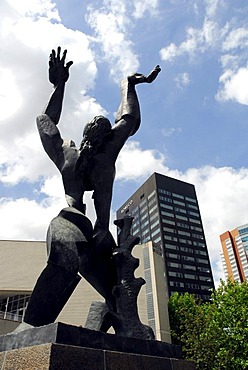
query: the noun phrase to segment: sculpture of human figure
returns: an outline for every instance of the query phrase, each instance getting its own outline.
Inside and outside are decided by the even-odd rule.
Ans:
[[[48,262],[46,267],[40,275],[33,292],[23,321],[34,326],[39,326],[49,324],[55,320],[77,284],[79,280],[78,272],[85,277],[106,300],[109,305],[114,309],[114,301],[112,290],[115,280],[111,257],[116,244],[109,230],[110,209],[111,205],[113,184],[115,175],[115,164],[118,154],[129,137],[135,134],[140,125],[140,111],[135,86],[140,83],[151,83],[157,76],[161,69],[157,65],[147,77],[137,73],[122,81],[121,86],[121,102],[113,127],[108,119],[102,116],[97,116],[84,127],[83,137],[79,150],[71,140],[63,140],[57,126],[61,114],[65,88],[66,83],[69,77],[69,69],[73,63],[72,61],[65,63],[67,51],[65,50],[61,57],[61,48],[58,46],[57,53],[53,49],[49,61],[49,80],[55,87],[44,113],[36,119],[40,136],[44,149],[61,173],[68,207],[61,211],[58,217],[52,221],[48,233]],[[92,230],[91,224],[85,215],[85,206],[83,202],[84,191],[93,191],[93,198],[96,215],[96,221]]]

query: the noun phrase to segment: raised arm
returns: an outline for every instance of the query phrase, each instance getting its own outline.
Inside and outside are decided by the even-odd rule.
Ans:
[[[56,125],[58,124],[61,113],[64,94],[65,84],[69,77],[69,69],[73,62],[68,62],[65,66],[65,60],[67,51],[65,49],[61,59],[60,56],[61,49],[59,46],[57,50],[57,56],[54,49],[50,55],[49,66],[49,80],[54,86],[54,90],[50,98],[47,106],[43,114],[37,117],[37,126],[44,149],[48,155],[61,171],[64,161],[64,156],[62,148],[63,142],[59,131]]]
[[[158,64],[151,72],[150,74],[146,76],[140,73],[136,73],[128,77],[127,79],[122,81],[121,86],[121,103],[115,120],[115,124],[112,129],[114,134],[115,148],[115,154],[118,154],[128,137],[134,135],[138,129],[140,125],[140,109],[138,99],[135,88],[136,85],[142,83],[150,83],[154,81],[158,74],[161,70]]]
[[[48,115],[51,120],[57,125],[61,114],[63,101],[64,96],[65,84],[69,77],[69,69],[73,62],[71,61],[65,64],[65,60],[67,52],[67,49],[63,53],[62,58],[60,58],[61,49],[59,46],[57,49],[57,56],[55,50],[52,50],[52,53],[50,54],[49,67],[49,80],[54,86],[54,90],[50,98],[47,106],[44,113]]]

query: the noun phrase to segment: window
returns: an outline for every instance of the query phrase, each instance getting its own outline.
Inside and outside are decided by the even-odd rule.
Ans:
[[[196,246],[201,247],[205,247],[205,244],[203,242],[193,241],[193,245]]]
[[[200,221],[195,219],[189,218],[189,221],[193,223],[201,224],[201,222]]]
[[[176,241],[177,243],[178,239],[177,238],[172,236],[164,235],[164,238],[165,240]]]
[[[194,238],[203,239],[203,235],[197,234],[193,234],[192,232],[192,237]]]
[[[196,199],[191,198],[189,197],[185,197],[185,200],[189,201],[193,203],[197,203]]]
[[[139,220],[138,220],[132,224],[133,229],[137,226],[139,226]]]
[[[197,269],[198,271],[203,272],[210,273],[210,269],[205,267],[198,266]]]
[[[151,237],[153,237],[159,233],[160,231],[159,227],[158,229],[157,229],[153,232],[151,233]]]
[[[172,193],[173,197],[180,198],[180,199],[184,199],[184,196],[180,195],[176,193]]]
[[[189,229],[189,225],[181,222],[177,222],[177,226],[180,227]]]
[[[157,242],[161,241],[161,236],[158,236],[157,238],[152,241],[155,243],[159,243]]]
[[[188,270],[192,270],[196,271],[196,267],[192,265],[183,264],[183,269]]]
[[[172,233],[176,233],[176,230],[172,228],[168,227],[163,227],[163,231]]]
[[[212,288],[209,286],[205,285],[201,285],[201,289],[204,290],[210,291],[209,290]]]
[[[194,205],[188,204],[187,203],[187,207],[193,209],[198,210],[198,207]]]
[[[174,277],[183,277],[183,274],[181,272],[169,271],[168,274],[169,276]]]
[[[199,276],[199,280],[203,281],[212,282],[212,281],[211,277],[205,276]]]
[[[150,228],[152,229],[158,225],[159,225],[159,220],[155,221],[155,222],[151,224]]]
[[[171,253],[168,253],[167,251],[166,255],[167,257],[175,259],[180,259],[180,255]]]
[[[191,256],[188,256],[182,255],[182,259],[186,261],[189,261],[194,262],[195,260],[195,258]]]
[[[144,213],[146,210],[147,212],[147,206],[144,206],[144,207],[140,209],[140,215]]]
[[[161,207],[169,210],[173,210],[173,207],[169,205],[161,203],[160,204]]]
[[[162,215],[174,218],[174,214],[170,213],[171,212],[166,212],[162,211],[161,213]]]
[[[177,212],[184,213],[186,214],[187,213],[186,210],[176,207],[173,209]]]
[[[239,229],[239,234],[241,235],[247,233],[248,233],[248,227],[241,229]]]
[[[198,263],[207,264],[208,264],[208,260],[206,259],[196,258],[196,260]]]
[[[140,219],[140,221],[144,221],[144,219],[148,217],[148,213],[146,212]]]
[[[193,249],[188,247],[184,247],[182,246],[181,245],[180,250],[184,252],[193,253]]]
[[[168,262],[167,265],[174,268],[181,268],[181,264],[179,263],[172,262]]]
[[[199,289],[199,284],[189,283],[185,283],[186,288],[195,289]]]
[[[167,202],[172,203],[172,199],[167,197],[161,196],[159,196],[159,199]]]
[[[156,198],[154,197],[148,204],[149,209],[153,203],[154,204],[156,202]]]
[[[198,217],[200,216],[199,213],[194,212],[190,211],[188,211],[188,214],[193,216]]]
[[[142,230],[142,235],[145,236],[148,232],[149,234],[149,228],[144,229],[146,230]]]
[[[196,248],[195,252],[196,254],[203,255],[207,256],[207,252],[203,250],[197,250]]]
[[[190,233],[185,231],[178,230],[178,233],[179,235],[188,236],[190,237]]]
[[[145,229],[143,228],[150,223],[149,222],[148,220],[144,222],[141,224],[141,229]]]
[[[158,188],[158,192],[162,194],[171,195],[171,192]]]
[[[193,226],[191,226],[191,230],[193,230],[201,232],[203,231],[201,227]]]
[[[175,221],[171,220],[168,220],[163,218],[162,221],[167,224],[175,226]]]
[[[170,282],[170,286],[177,287],[184,287],[184,283],[183,282],[171,281]]]
[[[156,191],[155,190],[153,191],[149,194],[147,198],[148,198],[148,200],[154,195]]]
[[[185,203],[180,201],[174,200],[173,199],[173,203],[177,205],[184,206],[185,206]]]
[[[188,218],[184,216],[179,215],[175,215],[176,218],[180,220],[188,221]]]
[[[157,210],[157,205],[153,206],[150,210],[149,208],[149,214],[150,214],[155,210]]]
[[[144,199],[139,205],[140,208],[144,205],[146,204],[146,199]]]
[[[192,245],[192,241],[190,240],[179,238],[179,242],[182,243],[190,245]]]
[[[156,218],[157,216],[158,218],[158,213],[153,214],[155,215],[150,216],[150,222]]]
[[[179,250],[179,247],[176,245],[165,243],[165,249]]]
[[[197,280],[197,275],[191,274],[184,274],[185,279],[188,279]]]

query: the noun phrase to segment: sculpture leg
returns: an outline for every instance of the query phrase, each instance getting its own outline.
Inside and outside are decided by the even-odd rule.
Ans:
[[[79,268],[79,248],[87,250],[88,244],[85,235],[92,238],[92,226],[89,220],[83,214],[72,208],[66,208],[61,211],[59,215],[52,220],[49,227],[47,235],[48,263],[38,279],[33,291],[24,319],[25,322],[34,326],[42,326],[54,322],[74,290],[81,278],[77,275]],[[77,227],[81,225],[81,230]]]
[[[54,322],[77,285],[81,278],[77,275],[73,276],[64,269],[58,266],[48,263],[38,279],[30,299],[24,318],[24,322],[35,326],[43,326]]]

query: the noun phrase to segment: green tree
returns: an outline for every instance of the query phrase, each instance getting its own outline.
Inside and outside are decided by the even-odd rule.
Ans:
[[[219,288],[213,292],[211,302],[202,303],[194,298],[194,296],[187,293],[183,295],[176,293],[170,297],[169,304],[169,312],[173,343],[182,345],[183,352],[186,358],[195,361],[197,369],[206,370],[241,370],[248,369],[248,282],[240,284],[229,280],[227,283],[221,281]]]

